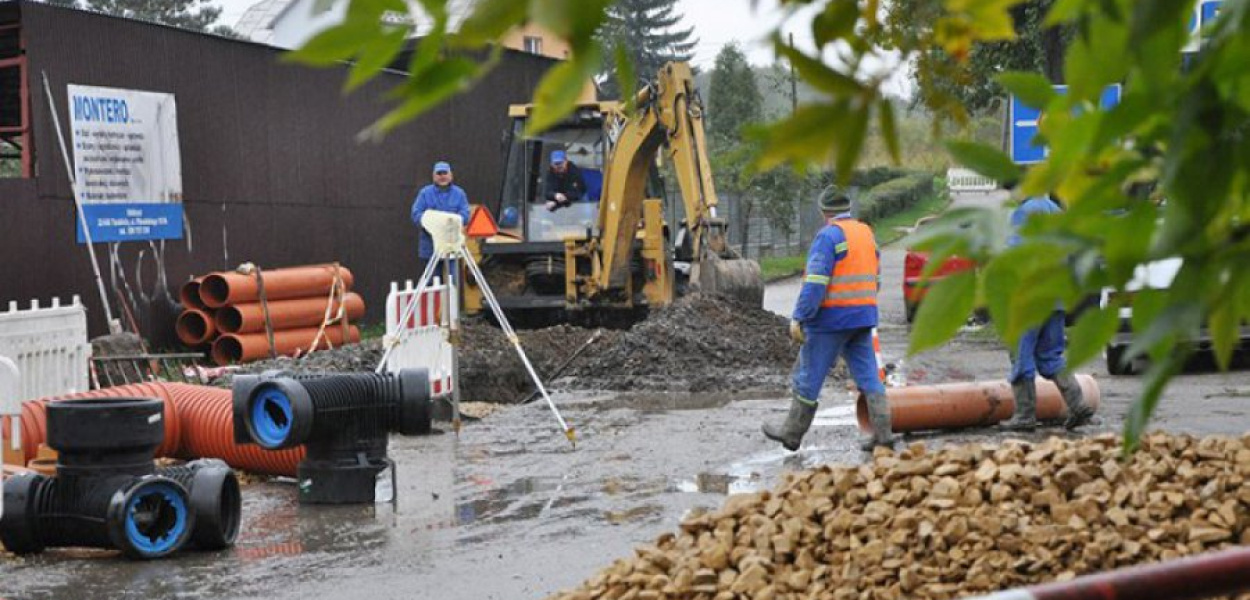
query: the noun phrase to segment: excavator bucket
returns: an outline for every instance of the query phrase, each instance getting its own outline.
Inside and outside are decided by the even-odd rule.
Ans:
[[[692,274],[691,280],[696,281],[700,292],[729,298],[752,307],[763,307],[764,286],[759,263],[754,260],[739,258],[722,258],[713,253],[709,253],[706,258],[696,263],[697,274]]]

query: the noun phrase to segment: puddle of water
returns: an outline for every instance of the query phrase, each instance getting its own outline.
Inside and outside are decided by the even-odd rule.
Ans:
[[[856,416],[856,409],[855,405],[838,405],[827,408],[818,410],[813,420],[812,427],[819,427],[853,426],[858,427],[858,422]]]
[[[590,498],[585,494],[570,495],[564,494],[564,484],[566,478],[527,477],[519,479],[502,487],[479,492],[474,498],[456,504],[456,519],[458,525],[466,525],[480,521],[492,523],[535,519],[542,518],[554,510],[584,502]]]

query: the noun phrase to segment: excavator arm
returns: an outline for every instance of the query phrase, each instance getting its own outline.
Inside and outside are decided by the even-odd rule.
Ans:
[[[633,242],[642,216],[647,176],[658,150],[665,148],[674,168],[683,202],[695,261],[691,279],[702,291],[732,295],[753,304],[761,304],[763,290],[757,262],[740,259],[724,240],[725,222],[716,215],[717,199],[705,143],[702,107],[695,94],[693,75],[687,63],[667,63],[654,82],[637,93],[634,115],[623,116],[606,165],[599,214],[599,230],[602,234],[602,263],[596,287],[602,290],[623,287],[627,282]]]

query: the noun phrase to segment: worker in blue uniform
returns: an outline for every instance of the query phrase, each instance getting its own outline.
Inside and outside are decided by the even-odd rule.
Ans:
[[[824,380],[839,356],[843,356],[860,391],[866,397],[873,434],[860,441],[865,452],[877,446],[892,446],[891,417],[873,346],[872,332],[878,323],[877,295],[880,287],[879,253],[871,227],[851,216],[852,203],[847,195],[831,187],[822,191],[819,197],[819,207],[828,223],[816,236],[809,251],[803,283],[790,324],[790,336],[802,345],[792,374],[791,403],[787,418],[779,425],[765,424],[762,429],[765,435],[792,451],[797,450],[814,417]]]
[[[1065,427],[1070,430],[1089,423],[1094,416],[1094,409],[1084,402],[1082,391],[1074,375],[1066,370],[1064,353],[1066,348],[1065,325],[1065,313],[1061,303],[1039,327],[1024,332],[1011,356],[1011,371],[1009,377],[1013,392],[1015,407],[1013,417],[999,424],[1002,428],[1015,431],[1031,431],[1039,425],[1036,416],[1037,399],[1035,379],[1038,374],[1054,382],[1060,391],[1068,410]],[[1048,196],[1027,198],[1011,215],[1012,230],[1007,241],[1009,248],[1021,244],[1020,230],[1032,215],[1059,213],[1063,209]]]
[[[418,253],[420,265],[419,273],[423,273],[434,252],[432,239],[422,226],[421,219],[428,209],[460,215],[463,224],[467,223],[470,217],[469,205],[466,194],[463,189],[453,183],[454,177],[450,163],[438,160],[433,166],[432,183],[423,187],[418,193],[411,208],[411,219],[419,231],[419,246]]]

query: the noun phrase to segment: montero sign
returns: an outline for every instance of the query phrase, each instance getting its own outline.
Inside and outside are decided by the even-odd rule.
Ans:
[[[172,94],[75,85],[68,85],[74,178],[92,242],[114,242],[181,238],[183,229],[182,181],[175,100]],[[86,243],[81,225],[76,228],[78,243]]]

